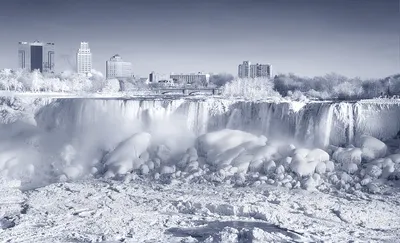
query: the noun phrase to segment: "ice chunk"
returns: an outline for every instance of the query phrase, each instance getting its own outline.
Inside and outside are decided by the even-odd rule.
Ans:
[[[313,174],[317,165],[320,161],[316,160],[309,160],[309,159],[302,156],[302,154],[295,154],[290,165],[290,168],[292,171],[300,176],[305,176]]]
[[[263,162],[264,164],[263,160],[259,159],[257,160],[255,160],[251,161],[251,162],[249,166],[249,171],[252,172],[260,172],[263,167]]]
[[[83,168],[82,167],[78,165],[79,166],[70,166],[65,168],[63,172],[67,177],[69,179],[74,180],[72,179],[77,179],[82,173],[83,172]]]
[[[124,160],[122,159],[128,158],[132,159],[134,158],[138,158],[141,154],[145,152],[150,144],[151,136],[149,133],[141,132],[142,133],[137,133],[132,136],[119,144],[111,154],[109,155],[105,164],[109,164],[114,162],[115,161]]]
[[[306,156],[307,160],[318,161],[318,162],[329,161],[330,157],[328,153],[321,149],[314,149],[310,151],[309,152]]]
[[[324,162],[319,162],[316,167],[316,172],[319,174],[323,174],[326,172],[327,166],[326,168],[326,163]]]
[[[204,153],[212,149],[216,150],[219,153],[223,152],[238,146],[247,142],[256,142],[264,139],[258,137],[254,135],[243,131],[237,130],[224,129],[219,131],[208,133],[201,136],[197,139],[197,143],[198,149]]]
[[[334,160],[342,164],[353,163],[357,165],[361,164],[362,156],[361,158],[362,152],[363,151],[359,148],[338,148],[333,154],[332,156]]]
[[[270,145],[266,145],[261,147],[260,147],[253,150],[251,152],[254,156],[254,160],[264,160],[268,161],[269,160],[278,158],[277,153],[278,153],[278,149],[274,146]]]
[[[294,153],[292,152],[297,148],[292,144],[283,144],[278,147],[278,151],[281,156],[284,157],[290,156]]]
[[[237,167],[239,173],[247,173],[249,166],[253,158],[253,155],[247,154],[241,154],[233,160],[231,164],[233,166]]]
[[[147,133],[141,132],[142,133],[137,133],[132,136],[119,144],[107,157],[105,162],[106,168],[113,168],[114,173],[121,174],[127,173],[129,171],[134,168],[139,168],[142,163],[143,165],[143,160],[139,160],[139,156],[146,151],[149,145],[150,145],[151,135]]]
[[[357,164],[353,163],[347,163],[343,165],[343,170],[351,174],[354,174],[358,169],[358,168]]]
[[[385,156],[387,152],[387,148],[386,144],[379,140],[371,136],[363,135],[358,139],[357,144],[362,150],[363,156],[364,157],[368,160],[370,160],[384,157]]]
[[[400,154],[391,154],[393,155],[389,155],[388,158],[389,158],[396,164],[400,164]]]
[[[243,152],[245,151],[245,149],[241,147],[234,147],[218,155],[214,161],[210,161],[208,160],[209,163],[213,165],[223,166],[224,165],[230,165],[233,160]]]
[[[267,174],[268,174],[275,171],[276,169],[276,163],[272,160],[268,160],[270,161],[266,161],[264,164],[264,173]]]
[[[144,175],[148,174],[150,170],[148,166],[146,164],[142,164],[140,167],[140,171],[142,175]]]

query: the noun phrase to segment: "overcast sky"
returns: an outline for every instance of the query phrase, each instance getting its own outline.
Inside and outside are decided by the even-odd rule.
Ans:
[[[29,41],[56,42],[56,71],[60,72],[66,69],[73,69],[67,60],[74,66],[76,52],[81,41],[88,41],[93,54],[93,67],[104,73],[106,60],[115,54],[120,54],[124,60],[132,62],[135,74],[144,76],[153,70],[160,73],[196,72],[201,71],[218,73],[223,72],[237,74],[237,65],[244,60],[255,62],[272,64],[275,73],[293,73],[304,76],[322,75],[331,72],[337,72],[348,76],[373,77],[381,77],[400,72],[400,43],[399,37],[400,27],[399,0],[202,0],[16,0],[0,0],[0,68],[17,68],[17,41]]]

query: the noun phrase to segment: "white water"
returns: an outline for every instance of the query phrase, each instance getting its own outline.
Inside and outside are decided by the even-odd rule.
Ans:
[[[315,102],[306,104],[296,109],[289,103],[255,102],[225,100],[219,99],[195,100],[145,100],[87,99],[59,99],[42,108],[35,117],[38,126],[47,129],[61,129],[70,133],[79,133],[86,128],[105,120],[116,126],[140,126],[140,129],[145,129],[153,123],[160,124],[166,122],[172,117],[180,121],[180,129],[187,129],[198,135],[224,128],[236,129],[250,132],[256,134],[262,134],[272,139],[283,140],[294,140],[310,146],[324,147],[330,144],[337,145],[352,144],[357,136],[364,134],[370,135],[382,140],[393,138],[400,129],[400,102],[383,103],[373,102]]]

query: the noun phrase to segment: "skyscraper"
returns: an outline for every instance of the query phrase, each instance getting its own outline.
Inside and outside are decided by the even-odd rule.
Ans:
[[[55,47],[54,43],[48,43],[44,44],[38,41],[32,43],[24,42],[19,42],[18,51],[18,64],[19,68],[31,71],[35,70],[39,70],[40,72],[49,73],[54,73],[55,67]]]
[[[116,78],[127,78],[132,77],[132,63],[123,61],[121,57],[117,54],[112,57],[111,57],[109,61],[106,61],[106,75],[107,79]]]
[[[86,42],[81,42],[80,47],[77,53],[77,71],[78,73],[87,74],[91,72],[92,68],[92,55],[89,46],[90,45]]]
[[[251,63],[248,61],[243,61],[243,63],[238,66],[238,74],[239,78],[249,78],[250,76],[250,67]]]

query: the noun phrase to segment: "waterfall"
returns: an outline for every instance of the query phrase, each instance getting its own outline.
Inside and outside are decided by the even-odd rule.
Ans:
[[[56,99],[39,110],[35,116],[36,122],[39,126],[48,130],[61,129],[71,132],[79,132],[92,125],[104,120],[110,125],[133,127],[143,129],[153,123],[161,123],[178,119],[185,122],[179,124],[183,129],[187,129],[198,135],[225,128],[236,129],[264,135],[269,138],[281,139],[292,138],[305,145],[312,145],[324,147],[330,144],[340,145],[353,143],[356,136],[363,134],[371,135],[383,140],[393,138],[400,129],[400,102],[385,103],[363,102],[314,102],[298,105],[293,109],[291,104],[287,102],[278,103],[270,102],[254,102],[233,100],[215,99],[194,100],[186,99],[154,100],[146,99]]]

